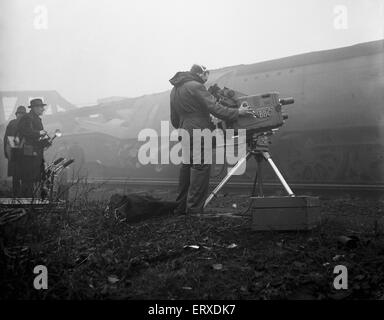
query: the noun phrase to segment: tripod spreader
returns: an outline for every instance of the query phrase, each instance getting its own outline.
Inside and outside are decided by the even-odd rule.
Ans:
[[[247,154],[237,162],[235,166],[231,169],[219,184],[211,193],[208,197],[205,202],[204,209],[208,204],[216,195],[225,184],[230,178],[249,158],[252,154],[256,158],[258,166],[256,178],[260,179],[259,180],[259,185],[261,193],[260,197],[263,196],[262,191],[262,178],[261,163],[260,158],[265,159],[271,166],[277,176],[284,187],[289,196],[294,197],[295,196],[291,189],[286,181],[273,161],[270,154],[266,151],[252,150],[247,152]]]
[[[251,152],[247,152],[246,156],[240,159],[236,164],[227,174],[224,178],[219,184],[211,193],[208,197],[205,202],[204,207],[205,208],[208,204],[216,195],[225,184],[230,178],[238,169],[241,166],[247,161],[251,154]]]

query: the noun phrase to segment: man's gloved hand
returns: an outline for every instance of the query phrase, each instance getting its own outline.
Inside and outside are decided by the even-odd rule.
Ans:
[[[249,105],[245,102],[243,102],[239,108],[239,110],[238,108],[239,114],[240,116],[253,115],[253,111]]]
[[[44,130],[40,130],[42,131],[39,131],[40,136],[42,137],[48,134],[47,133],[45,130]]]

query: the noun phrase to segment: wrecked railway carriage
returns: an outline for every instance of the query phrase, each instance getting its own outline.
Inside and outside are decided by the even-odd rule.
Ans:
[[[294,96],[295,104],[286,108],[289,119],[274,137],[271,152],[284,175],[290,183],[315,184],[355,184],[384,185],[384,90],[384,55],[383,51],[384,41],[375,41],[342,48],[303,54],[254,64],[228,67],[212,71],[208,85],[215,83],[249,94],[277,91],[283,96]],[[160,133],[160,122],[169,120],[169,91],[135,98],[124,98],[105,100],[96,106],[77,108],[51,92],[1,92],[0,107],[0,134],[4,133],[6,122],[14,113],[12,108],[22,104],[26,105],[29,98],[42,95],[50,106],[52,114],[45,116],[44,123],[48,130],[61,129],[64,134],[47,153],[47,161],[62,156],[74,158],[76,162],[71,171],[91,178],[116,179],[143,178],[161,180],[177,180],[178,171],[175,165],[143,165],[138,162],[137,154],[141,144],[137,139],[139,131],[144,128],[152,128]],[[245,175],[234,177],[232,181],[250,181],[256,167],[250,161]],[[1,154],[0,177],[5,178],[5,160]],[[275,175],[267,168],[265,174],[266,181],[273,181]],[[213,176],[220,172],[221,166],[217,165],[212,171]],[[5,100],[14,97],[12,106],[6,106]]]

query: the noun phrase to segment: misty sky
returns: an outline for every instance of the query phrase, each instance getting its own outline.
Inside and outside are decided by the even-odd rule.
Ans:
[[[231,65],[248,64],[301,53],[345,46],[384,38],[383,23],[384,19],[383,0],[242,0],[220,1],[197,0],[191,1],[175,0],[17,0],[0,0],[0,90],[56,90],[75,105],[95,104],[97,98],[112,96],[135,96],[167,90],[170,86],[168,80],[175,72],[188,69],[192,63],[201,63],[212,69]],[[337,5],[345,6],[347,20],[340,20],[341,12]]]

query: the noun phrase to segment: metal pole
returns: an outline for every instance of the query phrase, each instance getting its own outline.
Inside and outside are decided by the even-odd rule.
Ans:
[[[287,183],[277,167],[274,163],[269,153],[267,152],[262,152],[262,153],[264,157],[269,163],[274,171],[278,177],[280,181],[289,195],[289,196],[294,197],[295,197],[294,193],[293,192]]]
[[[234,167],[230,170],[226,176],[219,184],[211,193],[208,197],[205,202],[204,207],[205,208],[208,204],[216,195],[219,191],[225,184],[229,179],[237,170],[244,162],[246,162],[249,157],[251,153],[249,151],[244,157],[240,159]]]

